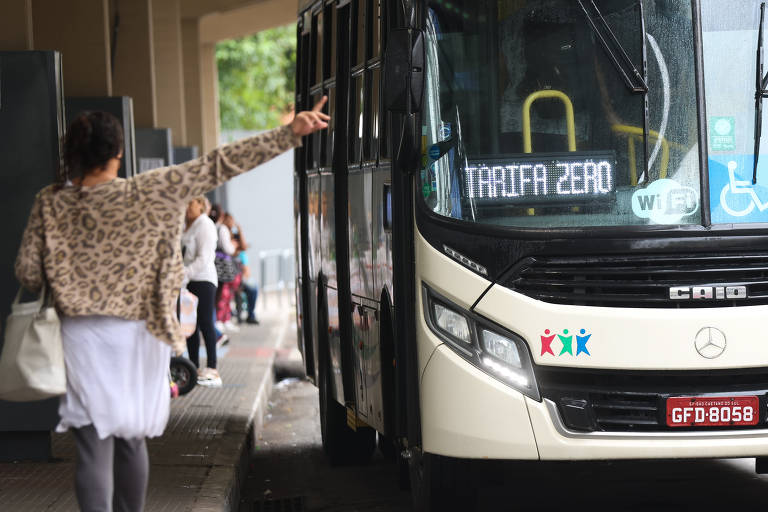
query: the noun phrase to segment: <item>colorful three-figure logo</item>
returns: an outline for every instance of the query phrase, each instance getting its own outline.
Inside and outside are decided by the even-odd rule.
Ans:
[[[582,328],[575,337],[576,343],[576,351],[575,355],[573,345],[574,339],[574,335],[570,334],[568,329],[564,329],[561,334],[554,334],[548,329],[545,330],[543,335],[540,336],[541,340],[541,357],[548,353],[554,356],[562,356],[566,354],[573,356],[578,356],[583,353],[587,356],[591,356],[587,347],[587,343],[593,334],[586,334],[586,330]],[[561,345],[560,354],[555,354],[552,347],[553,343],[557,338]]]

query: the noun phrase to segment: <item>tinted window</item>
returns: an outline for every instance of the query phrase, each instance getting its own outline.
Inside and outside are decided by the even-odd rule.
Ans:
[[[323,55],[322,51],[323,41],[323,16],[321,11],[320,13],[316,14],[313,21],[314,29],[313,27],[314,47],[314,77],[313,84],[319,84],[322,80],[322,73]]]
[[[356,163],[360,162],[363,142],[364,128],[364,102],[363,73],[352,78],[351,95],[351,102],[352,104],[350,122],[350,130],[348,142],[349,146],[349,159],[350,163]]]

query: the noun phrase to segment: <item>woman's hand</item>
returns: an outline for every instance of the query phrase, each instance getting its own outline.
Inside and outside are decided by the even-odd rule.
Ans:
[[[327,96],[323,96],[315,105],[311,111],[304,111],[297,114],[291,124],[291,128],[296,136],[303,136],[308,135],[317,131],[328,127],[328,123],[330,116],[321,112],[323,107],[327,101]]]

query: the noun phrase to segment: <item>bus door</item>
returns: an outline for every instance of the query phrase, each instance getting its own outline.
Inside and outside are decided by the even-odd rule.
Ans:
[[[367,96],[366,91],[371,87],[367,82],[366,65],[369,52],[369,33],[366,29],[366,6],[369,2],[362,0],[353,0],[351,13],[352,43],[350,47],[350,85],[348,134],[349,190],[349,251],[350,285],[353,304],[352,318],[353,330],[353,351],[355,362],[355,386],[358,417],[367,418],[369,414],[369,392],[371,359],[374,355],[371,345],[371,331],[375,309],[372,303],[374,295],[373,285],[372,222],[371,210],[373,165],[370,160],[370,151],[366,134],[369,130]]]
[[[325,288],[319,291],[324,294],[327,317],[327,347],[319,346],[323,350],[328,349],[331,369],[332,385],[339,402],[344,403],[342,372],[337,370],[342,367],[341,330],[341,319],[340,312],[345,309],[339,306],[344,302],[340,288],[346,281],[340,263],[337,247],[339,242],[338,217],[343,214],[343,208],[340,212],[337,197],[343,197],[344,184],[346,177],[346,168],[335,164],[336,141],[341,138],[344,123],[338,120],[345,115],[343,109],[339,109],[339,97],[346,97],[346,88],[337,86],[338,49],[348,36],[348,31],[339,26],[339,9],[334,1],[325,5],[323,14],[324,18],[323,37],[325,44],[322,55],[323,67],[322,88],[315,91],[313,102],[319,101],[324,94],[329,98],[323,111],[331,115],[328,129],[317,133],[320,147],[318,157],[320,161],[320,206],[319,223],[322,273],[325,279]],[[340,239],[345,240],[343,229]]]
[[[380,432],[391,434],[388,422],[393,415],[391,404],[385,405],[385,400],[392,397],[393,383],[392,379],[393,357],[392,336],[384,333],[392,333],[389,312],[383,310],[391,306],[392,289],[391,258],[391,215],[388,215],[387,204],[391,204],[390,198],[391,170],[384,134],[385,123],[383,113],[381,93],[382,70],[381,66],[383,22],[381,1],[368,2],[369,21],[367,25],[370,36],[370,48],[366,66],[366,84],[367,124],[365,131],[364,161],[370,162],[372,174],[370,199],[372,227],[372,293],[370,297],[375,308],[369,316],[369,356],[366,360],[366,377],[368,392],[368,422]]]
[[[320,131],[308,137],[306,153],[307,167],[307,216],[308,250],[304,252],[308,260],[309,298],[309,310],[312,319],[311,330],[311,342],[308,346],[309,350],[305,354],[305,362],[310,375],[314,376],[314,368],[318,367],[314,348],[319,346],[319,325],[317,312],[320,304],[318,300],[322,288],[319,280],[322,268],[320,220],[322,203],[321,176],[323,165],[322,157],[324,132]],[[323,96],[323,59],[324,23],[322,5],[311,10],[311,37],[312,45],[310,54],[311,64],[309,72],[307,109]]]
[[[297,303],[297,309],[298,343],[305,360],[305,365],[308,360],[308,349],[311,353],[312,333],[310,326],[314,315],[311,308],[310,289],[309,256],[305,253],[309,246],[307,190],[307,179],[308,149],[305,145],[296,151],[294,164],[295,226],[297,265],[297,281],[296,285]],[[306,110],[309,106],[308,91],[308,85],[312,60],[310,51],[312,22],[310,13],[305,13],[299,20],[297,29],[299,33],[298,43],[300,47],[298,53],[299,59],[297,63],[297,82],[296,111]],[[310,369],[306,367],[307,373],[311,376]]]

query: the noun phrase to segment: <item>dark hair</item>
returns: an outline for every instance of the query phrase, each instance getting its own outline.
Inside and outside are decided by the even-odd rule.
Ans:
[[[209,216],[216,224],[222,215],[222,208],[220,204],[213,204],[211,207],[210,211]]]
[[[63,162],[58,176],[61,186],[69,179],[84,176],[93,169],[105,166],[109,160],[118,156],[124,148],[123,130],[120,121],[112,114],[100,111],[80,113],[69,126],[63,142]]]

